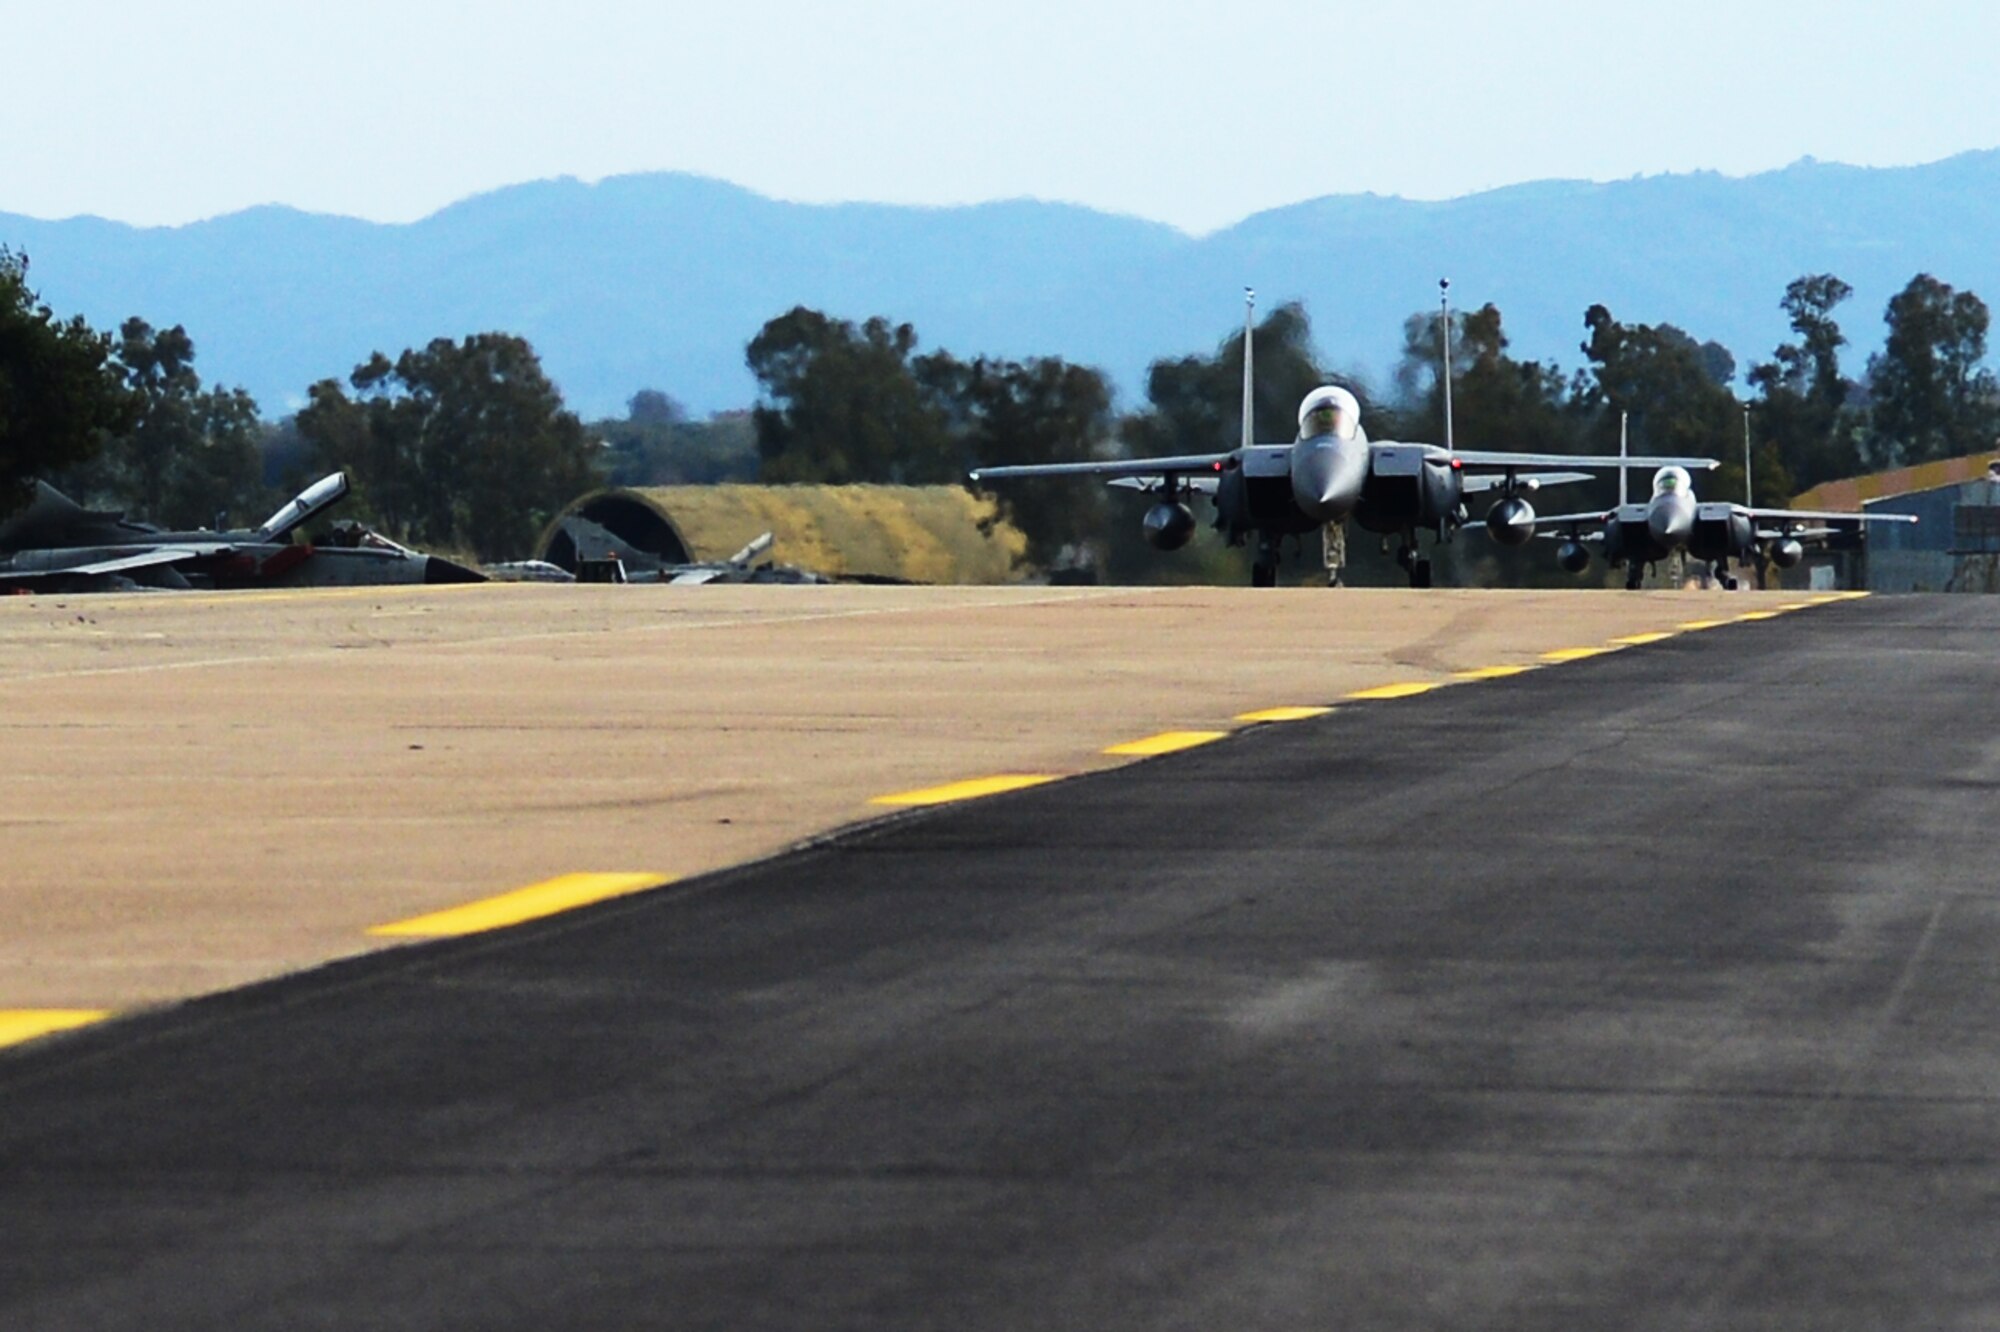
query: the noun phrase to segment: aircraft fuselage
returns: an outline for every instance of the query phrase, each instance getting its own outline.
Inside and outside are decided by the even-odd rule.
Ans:
[[[1753,522],[1735,506],[1725,502],[1698,503],[1685,494],[1660,494],[1646,504],[1630,504],[1617,508],[1606,522],[1605,555],[1610,561],[1646,564],[1666,559],[1677,551],[1684,551],[1692,558],[1708,561],[1751,558],[1757,549]]]
[[[1351,439],[1325,437],[1302,439],[1291,445],[1259,445],[1237,451],[1216,485],[1217,526],[1236,544],[1255,531],[1269,538],[1311,534],[1329,524],[1351,520],[1365,530],[1386,535],[1438,530],[1457,513],[1462,502],[1461,472],[1444,449],[1422,444],[1370,444],[1364,434]]]

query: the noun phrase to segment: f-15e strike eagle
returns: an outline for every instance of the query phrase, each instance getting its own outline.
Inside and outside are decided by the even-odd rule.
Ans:
[[[412,551],[356,524],[338,526],[329,542],[293,542],[294,530],[348,493],[346,474],[335,472],[312,484],[256,529],[169,531],[126,520],[121,513],[88,511],[43,482],[27,506],[0,525],[0,591],[97,591],[130,588],[240,588],[480,582],[484,575],[442,557]]]
[[[1452,446],[1447,353],[1445,444],[1371,441],[1362,427],[1359,403],[1345,387],[1321,386],[1306,396],[1299,409],[1297,438],[1289,444],[1255,444],[1251,419],[1253,293],[1246,293],[1241,445],[1227,452],[1144,459],[983,467],[969,473],[974,482],[1052,475],[1093,475],[1158,497],[1144,519],[1146,539],[1157,549],[1171,551],[1186,545],[1196,529],[1190,501],[1197,492],[1213,499],[1217,526],[1232,546],[1256,539],[1252,586],[1275,586],[1282,541],[1350,520],[1369,532],[1402,538],[1397,557],[1414,588],[1432,585],[1432,562],[1420,554],[1418,533],[1429,533],[1442,542],[1468,521],[1465,496],[1490,493],[1498,498],[1483,520],[1489,534],[1506,546],[1522,545],[1534,535],[1537,516],[1526,496],[1543,485],[1588,479],[1588,473],[1570,470],[1636,466],[1714,468],[1714,459],[1670,457],[1635,459],[1541,453],[1458,450]]]
[[[1726,571],[1730,558],[1746,563],[1761,559],[1784,569],[1796,566],[1804,556],[1804,543],[1860,531],[1865,522],[1918,522],[1916,515],[1851,513],[1762,508],[1728,502],[1698,502],[1687,470],[1670,465],[1656,472],[1650,499],[1640,504],[1627,502],[1625,475],[1621,472],[1619,505],[1611,510],[1543,518],[1544,525],[1556,529],[1543,535],[1562,541],[1556,557],[1562,569],[1581,574],[1591,564],[1591,544],[1601,544],[1608,563],[1625,566],[1627,589],[1639,589],[1646,567],[1679,551],[1711,564],[1713,575],[1722,588],[1734,590],[1738,581]]]

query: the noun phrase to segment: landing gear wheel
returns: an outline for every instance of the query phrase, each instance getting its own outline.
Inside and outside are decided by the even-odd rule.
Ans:
[[[1712,566],[1714,579],[1721,588],[1726,591],[1736,591],[1740,582],[1726,571],[1726,566],[1723,562],[1719,561]]]
[[[1412,563],[1410,571],[1410,584],[1413,589],[1427,589],[1433,586],[1433,575],[1432,562],[1428,559],[1418,559]]]
[[[1630,591],[1640,590],[1643,580],[1644,568],[1634,560],[1626,565],[1626,589]]]
[[[1275,565],[1260,563],[1253,563],[1251,586],[1260,588],[1276,586],[1277,578],[1277,569]]]

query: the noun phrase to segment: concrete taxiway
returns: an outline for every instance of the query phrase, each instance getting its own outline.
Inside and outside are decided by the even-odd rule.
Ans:
[[[499,932],[380,953],[18,1049],[0,1059],[0,1325],[11,1327],[1306,1327],[1976,1328],[2000,1323],[1999,927],[1989,837],[2000,776],[2000,601],[1881,598],[1692,633],[1475,684],[1371,701],[1060,783],[904,815],[785,857]]]
[[[678,878],[744,862],[882,812],[871,799],[997,775],[1068,775],[1132,760],[1104,750],[1170,732],[1217,734],[1247,711],[1334,702],[1365,687],[1450,680],[1461,669],[1541,662],[1541,653],[1788,603],[1784,597],[1290,590],[780,587],[606,588],[511,586],[0,599],[0,813],[8,864],[0,883],[0,1009],[93,1013],[188,997],[401,940],[369,930],[578,873]]]

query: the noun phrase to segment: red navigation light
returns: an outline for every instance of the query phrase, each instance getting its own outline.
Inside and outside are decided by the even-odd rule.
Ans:
[[[1461,459],[1454,457],[1450,460],[1450,467],[1455,470],[1462,470],[1463,464]]]

